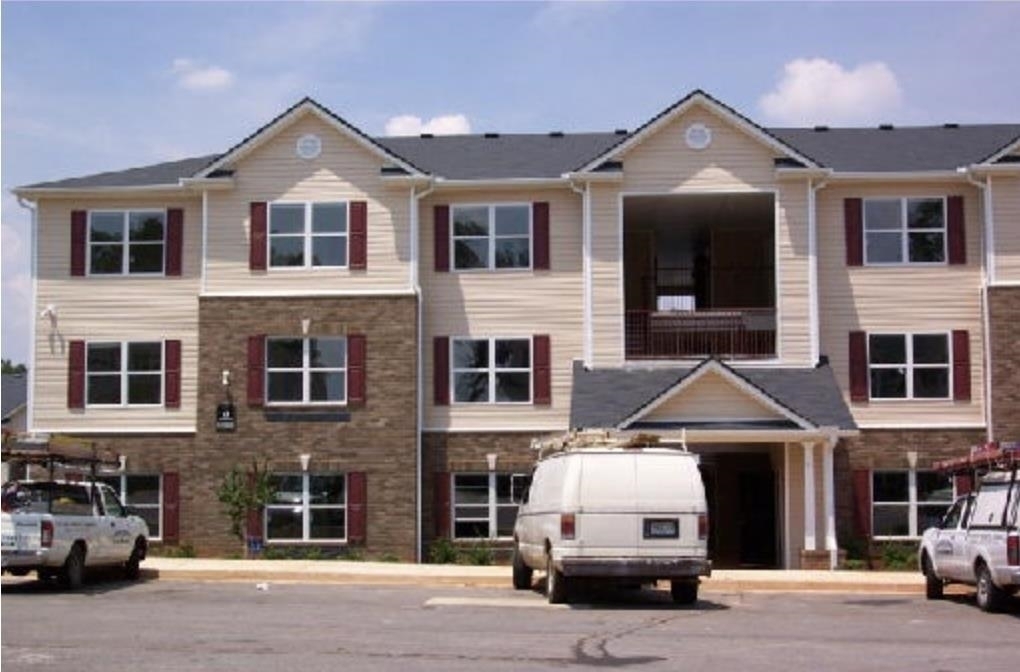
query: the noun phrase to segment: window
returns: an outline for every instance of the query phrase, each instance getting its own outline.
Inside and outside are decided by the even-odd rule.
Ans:
[[[92,406],[157,405],[162,404],[163,378],[163,342],[98,342],[87,344],[86,371],[87,404]]]
[[[166,226],[166,211],[91,211],[89,215],[88,237],[89,273],[93,275],[159,274],[164,273],[164,261]]]
[[[512,537],[518,506],[531,479],[528,474],[512,474],[482,473],[478,474],[454,474],[454,537],[460,539],[491,539]]]
[[[157,540],[162,538],[161,522],[162,518],[162,479],[160,475],[133,474],[123,474],[108,476],[101,476],[96,479],[107,484],[118,494],[122,503],[131,509],[131,513],[140,516],[146,521],[151,539]]]
[[[268,542],[309,541],[345,541],[347,534],[346,516],[347,492],[345,474],[334,474],[293,473],[272,475],[271,479],[275,492],[272,502],[267,505],[265,511],[265,526],[266,538]]]
[[[903,198],[899,199],[868,199],[864,201],[864,223],[866,264],[941,263],[946,262],[946,231],[945,200],[941,198]]]
[[[453,352],[453,371],[454,401],[461,403],[529,403],[531,398],[531,339],[496,339],[454,339],[452,344]]]
[[[336,404],[346,403],[346,377],[347,357],[346,338],[270,338],[266,340],[267,403]]]
[[[458,270],[483,269],[526,269],[531,267],[531,204],[511,204],[505,205],[452,206],[453,237],[452,235],[454,268]]]
[[[348,250],[348,204],[344,202],[324,203],[271,203],[269,209],[269,268],[347,267]]]
[[[872,528],[874,537],[918,537],[926,528],[937,525],[955,498],[951,478],[936,472],[911,470],[907,471],[874,471],[872,477],[873,524]]]
[[[950,360],[948,334],[868,334],[868,347],[870,386],[871,399],[948,399],[950,395]]]

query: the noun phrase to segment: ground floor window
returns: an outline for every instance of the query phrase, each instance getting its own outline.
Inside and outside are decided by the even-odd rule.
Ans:
[[[454,537],[458,539],[491,539],[512,537],[517,513],[517,508],[530,481],[530,474],[492,473],[463,473],[453,475]]]
[[[315,473],[290,473],[286,474],[274,474],[271,478],[275,492],[272,502],[265,508],[265,529],[267,542],[315,541],[320,542],[344,542],[347,536],[347,495],[346,478],[344,474]]]
[[[121,502],[146,521],[149,531],[149,538],[153,540],[160,540],[162,536],[162,477],[158,475],[136,474],[121,474],[109,476],[100,476],[97,480],[108,484],[118,495]]]
[[[872,524],[873,536],[877,538],[917,538],[927,528],[938,523],[954,499],[953,483],[951,478],[933,471],[915,470],[875,470],[872,475]]]

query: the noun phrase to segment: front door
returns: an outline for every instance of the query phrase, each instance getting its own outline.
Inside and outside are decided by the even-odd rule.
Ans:
[[[709,556],[717,568],[760,567],[777,567],[777,512],[776,477],[768,453],[743,453],[702,454],[702,475],[705,485],[710,517]]]

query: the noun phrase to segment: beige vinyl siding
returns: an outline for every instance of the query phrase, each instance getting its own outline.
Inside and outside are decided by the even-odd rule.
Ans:
[[[1020,177],[1005,176],[992,178],[992,188],[994,227],[994,246],[995,282],[1015,283],[1020,282]]]
[[[785,417],[751,396],[745,391],[715,372],[709,372],[678,392],[641,418],[642,421],[656,421],[667,422],[681,420],[710,421],[733,420],[766,420],[785,419]]]
[[[582,224],[580,196],[565,188],[553,189],[436,192],[423,200],[420,211],[421,255],[420,277],[424,296],[424,389],[425,427],[430,430],[568,429],[573,360],[582,358],[583,321]],[[433,338],[438,336],[482,338],[527,337],[542,334],[551,336],[551,405],[513,404],[455,404],[435,407],[433,392]],[[451,271],[436,273],[434,252],[434,208],[436,204],[459,205],[463,204],[530,203],[548,201],[550,209],[550,270]]]
[[[802,444],[796,443],[783,444],[788,457],[789,471],[784,475],[784,479],[788,477],[789,481],[785,484],[789,494],[788,503],[789,507],[786,513],[786,520],[788,524],[789,538],[786,542],[789,548],[789,555],[791,562],[790,569],[800,568],[800,555],[804,548],[805,534],[805,511],[804,494],[805,490],[804,471],[804,448]],[[819,491],[817,478],[815,483],[816,493],[816,499]]]
[[[230,191],[209,193],[207,293],[234,292],[301,293],[357,291],[409,291],[409,188],[385,183],[381,178],[382,158],[309,112],[239,160],[234,168],[236,188]],[[277,201],[367,201],[367,271],[353,271],[346,269],[272,269],[254,272],[249,269],[250,202]],[[299,158],[294,151],[297,139],[309,132],[318,135],[322,143],[321,155],[312,161]]]
[[[858,424],[864,427],[898,425],[973,425],[983,423],[983,343],[981,313],[981,197],[973,187],[957,183],[911,183],[888,185],[831,185],[819,192],[818,201],[820,322],[821,352],[828,355],[839,385]],[[956,329],[969,330],[971,371],[971,402],[941,401],[883,400],[866,403],[849,403],[848,334],[853,331],[896,333],[947,332]],[[964,195],[967,265],[846,267],[843,198],[943,196]]]
[[[54,327],[46,317],[28,316],[36,321],[35,360],[34,429],[50,431],[122,430],[193,430],[196,423],[198,345],[198,295],[200,278],[201,222],[201,203],[193,197],[155,195],[113,199],[40,200],[38,211],[38,263],[37,306],[40,311],[52,303],[58,316]],[[181,405],[178,409],[150,408],[88,408],[71,411],[67,407],[68,343],[73,340],[100,341],[161,341],[165,339],[182,340]],[[181,277],[70,277],[70,220],[71,210],[184,208],[182,271]]]
[[[591,267],[592,283],[592,358],[595,367],[610,367],[622,365],[624,357],[624,310],[622,276],[622,217],[618,187],[592,184],[590,197],[592,249]]]
[[[777,355],[785,365],[815,365],[811,360],[809,238],[807,185],[802,181],[787,181],[777,185],[776,228],[777,241],[776,264],[778,279],[777,306]]]

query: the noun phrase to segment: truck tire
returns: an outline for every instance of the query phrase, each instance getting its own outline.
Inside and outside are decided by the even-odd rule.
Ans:
[[[925,578],[926,598],[929,600],[935,600],[942,599],[944,595],[944,583],[940,578],[936,576],[930,560],[928,556],[924,554],[922,562],[923,573]]]
[[[561,604],[566,602],[568,590],[567,580],[560,571],[555,568],[550,553],[547,557],[546,593],[549,604]]]
[[[685,579],[675,579],[671,581],[671,596],[674,603],[680,605],[691,605],[697,603],[699,585],[697,579],[693,580]]]
[[[85,552],[80,544],[75,544],[72,548],[62,568],[60,577],[63,585],[66,589],[73,591],[80,588],[84,580]]]
[[[125,563],[124,570],[125,578],[130,581],[137,581],[140,577],[140,563],[143,555],[141,539],[136,543],[129,558]]]
[[[526,590],[530,589],[532,584],[533,570],[525,564],[521,555],[518,545],[515,544],[513,558],[512,572],[513,582],[513,587],[517,590]]]
[[[1005,592],[993,583],[990,570],[983,562],[978,565],[976,572],[976,600],[978,605],[983,611],[990,612],[996,612],[1001,611],[1006,597]]]

